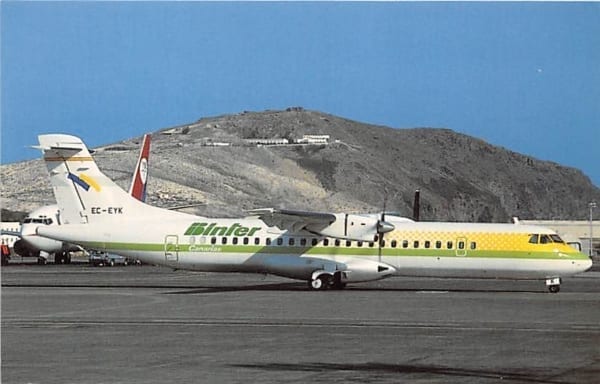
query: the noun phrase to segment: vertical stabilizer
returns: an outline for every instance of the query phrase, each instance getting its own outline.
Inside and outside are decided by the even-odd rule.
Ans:
[[[139,157],[137,162],[129,191],[130,195],[143,202],[146,200],[146,188],[148,176],[149,153],[150,149],[151,135],[146,133],[143,138],[142,146]]]
[[[132,197],[100,171],[82,140],[75,136],[59,134],[38,135],[39,142],[50,177],[51,182],[60,212],[63,224],[76,224],[117,220],[126,216],[130,217],[141,214],[149,207]]]

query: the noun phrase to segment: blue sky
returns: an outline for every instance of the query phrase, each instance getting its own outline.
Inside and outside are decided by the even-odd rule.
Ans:
[[[191,122],[204,116],[300,106],[360,121],[395,127],[446,127],[537,158],[579,168],[600,187],[600,3],[359,3],[85,2],[2,2],[1,9],[1,160],[3,164],[40,156],[27,146],[36,143],[38,133],[61,132],[79,135],[91,146],[110,143],[168,126]]]

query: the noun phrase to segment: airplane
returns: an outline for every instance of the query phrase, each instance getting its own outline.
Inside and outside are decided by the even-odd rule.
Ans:
[[[517,224],[499,224],[420,222],[394,215],[309,212],[268,208],[252,210],[246,218],[209,218],[153,207],[131,197],[100,171],[82,140],[74,136],[62,134],[39,135],[39,146],[48,169],[63,223],[59,226],[38,226],[37,235],[77,244],[89,248],[137,258],[148,263],[192,271],[265,273],[306,281],[310,290],[342,289],[349,283],[367,282],[395,276],[453,277],[544,280],[549,291],[554,293],[560,290],[561,278],[586,271],[592,263],[590,258],[565,244],[555,231],[541,227]]]
[[[10,235],[20,237],[14,244],[13,248],[16,253],[24,257],[38,257],[38,264],[46,264],[48,259],[51,254],[55,254],[55,263],[70,263],[71,259],[70,252],[74,252],[82,250],[80,246],[67,242],[59,241],[39,236],[36,233],[37,227],[42,225],[49,226],[61,225],[61,218],[58,205],[55,204],[41,207],[29,213],[24,220],[19,232],[13,232],[3,231],[2,234]],[[146,189],[148,174],[148,163],[151,140],[151,134],[145,134],[143,138],[142,144],[134,172],[129,190],[129,194],[140,201],[145,201],[146,195]]]

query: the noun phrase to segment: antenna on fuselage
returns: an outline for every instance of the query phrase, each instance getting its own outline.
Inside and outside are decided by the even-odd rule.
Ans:
[[[415,221],[419,221],[420,219],[420,190],[416,188],[414,196],[413,209],[413,220]]]

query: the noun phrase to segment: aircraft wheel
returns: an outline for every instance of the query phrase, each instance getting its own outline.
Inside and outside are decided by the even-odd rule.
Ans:
[[[312,290],[324,290],[328,289],[331,284],[331,276],[326,274],[322,274],[317,278],[309,282],[309,285]]]
[[[549,292],[554,293],[558,293],[560,290],[560,285],[550,285],[549,287],[548,285]]]
[[[308,285],[309,289],[313,290],[317,290],[321,289],[322,284],[322,280],[318,279],[310,280],[308,281]]]

